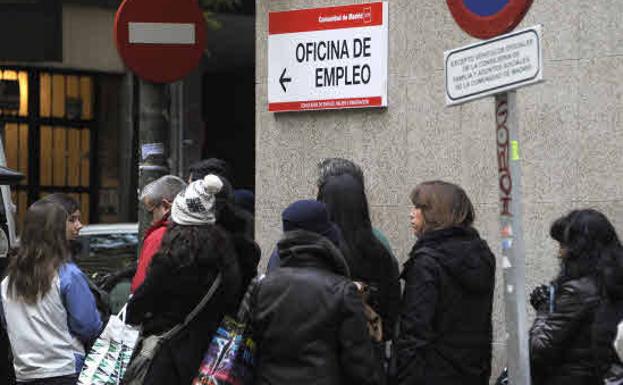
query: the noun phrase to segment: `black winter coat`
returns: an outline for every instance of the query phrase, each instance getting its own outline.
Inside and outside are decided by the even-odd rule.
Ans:
[[[192,323],[173,339],[165,345],[155,358],[144,385],[190,385],[199,368],[203,356],[216,330],[225,314],[234,314],[237,307],[237,300],[241,295],[240,276],[237,258],[233,246],[226,235],[221,233],[223,244],[205,245],[195,258],[189,258],[186,264],[161,255],[162,249],[154,258],[145,280],[128,303],[127,314],[127,323],[143,325],[142,336],[162,334],[183,321],[208,291],[218,274],[222,273],[223,280],[218,290]]]
[[[400,333],[396,343],[397,365],[397,383],[401,385],[488,385],[491,370],[492,308],[495,275],[495,258],[487,245],[473,228],[455,227],[429,232],[420,237],[411,251],[410,258],[405,264],[402,276],[405,282],[400,319]]]
[[[602,293],[601,303],[595,316],[595,320],[592,330],[595,358],[600,373],[605,373],[602,377],[606,376],[613,365],[623,365],[620,360],[618,355],[614,349],[613,342],[616,338],[618,325],[623,319],[623,259],[621,255],[611,255],[606,257],[602,257],[602,262],[600,268],[603,280],[601,293]]]
[[[534,385],[593,385],[602,384],[602,380],[612,365],[620,362],[612,346],[618,324],[623,317],[623,261],[616,260],[616,256],[602,255],[599,267],[593,273],[579,274],[580,269],[575,268],[573,260],[567,261],[562,273],[554,285],[555,292],[552,310],[545,306],[537,310],[537,316],[531,330],[530,337],[531,356]]]
[[[377,238],[372,239],[376,244],[376,249],[378,253],[374,259],[369,259],[361,258],[349,265],[353,280],[363,282],[369,285],[369,295],[368,304],[380,315],[383,325],[383,340],[393,340],[395,328],[396,319],[398,315],[400,304],[400,290],[399,267],[398,263],[393,256]],[[349,248],[348,252],[352,252]]]
[[[257,267],[261,257],[261,251],[254,239],[254,220],[252,215],[241,208],[236,206],[230,198],[224,197],[218,197],[217,202],[218,209],[217,216],[217,224],[229,233],[235,249],[238,259],[241,277],[241,287],[246,288],[257,274]],[[243,289],[242,294],[245,294]]]
[[[588,276],[580,278],[567,280],[556,285],[553,309],[543,306],[537,311],[537,315],[530,331],[530,350],[533,379],[534,385],[596,385],[601,384],[601,379],[594,361],[592,334],[592,327],[600,302],[599,290],[595,278]]]
[[[341,254],[329,240],[316,234],[303,231],[287,232],[278,245],[282,266],[270,274],[261,282],[257,291],[253,323],[258,345],[258,350],[255,385],[370,385],[379,383],[380,375],[377,371],[372,344],[368,334],[362,300],[349,276],[348,268]]]

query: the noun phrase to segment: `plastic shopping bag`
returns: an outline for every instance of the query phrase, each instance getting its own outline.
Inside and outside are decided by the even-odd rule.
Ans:
[[[139,335],[139,329],[125,323],[125,306],[118,315],[111,316],[104,330],[98,338],[87,355],[77,383],[79,385],[118,385],[123,377],[125,371],[129,363]]]
[[[252,377],[255,360],[255,343],[246,332],[246,326],[229,317],[225,317],[214,336],[201,364],[198,375],[193,381],[193,385],[246,385],[252,383]]]
[[[253,381],[253,374],[255,366],[255,359],[256,345],[251,335],[251,329],[248,322],[252,311],[251,299],[263,275],[253,280],[244,296],[236,320],[226,315],[214,336],[202,361],[198,374],[193,381],[192,385],[250,385]]]

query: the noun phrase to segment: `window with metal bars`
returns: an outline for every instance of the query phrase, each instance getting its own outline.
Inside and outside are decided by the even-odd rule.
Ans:
[[[88,73],[25,68],[0,68],[0,81],[17,80],[19,87],[19,103],[0,103],[0,126],[5,149],[7,166],[23,173],[25,177],[23,181],[13,189],[13,198],[17,211],[18,224],[20,223],[26,208],[36,200],[52,193],[63,192],[73,196],[80,204],[81,213],[85,222],[96,219],[96,206],[94,170],[95,126],[95,83],[94,76]]]

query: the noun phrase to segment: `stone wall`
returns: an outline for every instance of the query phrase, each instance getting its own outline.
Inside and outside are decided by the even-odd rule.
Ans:
[[[419,182],[431,179],[443,179],[460,184],[466,189],[477,209],[477,227],[497,255],[501,254],[498,224],[497,164],[495,147],[494,102],[492,97],[451,108],[445,107],[443,87],[443,52],[475,41],[456,25],[444,1],[390,0],[389,105],[387,109],[312,112],[275,114],[267,112],[267,12],[302,8],[364,3],[360,1],[259,0],[257,4],[256,57],[256,235],[263,251],[263,267],[280,234],[280,213],[292,200],[315,197],[315,165],[325,157],[339,156],[351,159],[363,167],[374,224],[388,236],[397,255],[403,261],[414,241],[408,227],[409,191]],[[519,28],[543,23],[544,82],[518,91],[520,142],[523,172],[525,241],[528,289],[549,279],[557,272],[556,245],[548,237],[549,223],[572,208],[593,207],[605,211],[623,236],[623,30],[616,22],[623,12],[623,2],[616,0],[583,1],[579,0],[554,1],[536,0]],[[505,362],[503,292],[497,289],[495,307],[494,375]],[[498,270],[497,287],[501,288],[501,274]]]

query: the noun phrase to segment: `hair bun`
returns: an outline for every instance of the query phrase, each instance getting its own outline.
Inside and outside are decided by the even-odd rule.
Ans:
[[[220,192],[223,186],[223,183],[219,177],[213,174],[209,174],[203,179],[205,191],[212,194],[216,194],[216,193]]]

